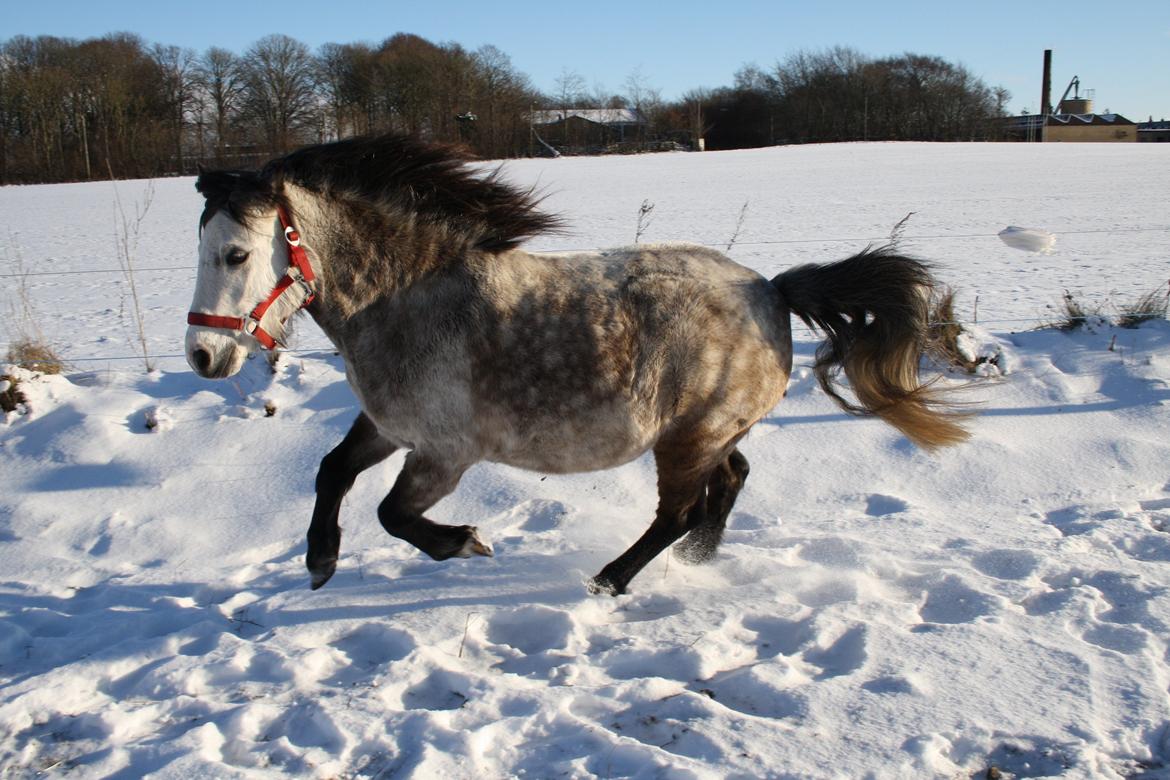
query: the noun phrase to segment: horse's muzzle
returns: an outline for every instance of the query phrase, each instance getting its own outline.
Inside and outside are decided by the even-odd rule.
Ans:
[[[242,366],[246,351],[243,347],[233,342],[217,345],[207,342],[203,338],[189,336],[187,340],[186,356],[188,364],[197,375],[209,379],[222,379],[236,374]],[[216,340],[213,336],[212,341]]]

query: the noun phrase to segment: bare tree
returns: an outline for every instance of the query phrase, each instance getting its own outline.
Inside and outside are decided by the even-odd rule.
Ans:
[[[500,119],[505,110],[503,106],[514,86],[514,74],[511,61],[506,53],[492,45],[485,45],[474,53],[473,60],[477,70],[476,76],[479,83],[483,108],[481,110],[484,131],[480,134],[482,141],[489,150],[491,155],[495,156],[500,146],[500,138],[504,131],[500,124]]]
[[[229,141],[229,128],[237,114],[244,86],[241,60],[233,53],[220,47],[211,47],[199,58],[196,69],[197,83],[205,99],[214,129],[216,158],[221,161],[225,158],[227,145]]]
[[[330,130],[335,137],[340,138],[355,134],[370,132],[376,123],[377,107],[378,102],[374,68],[375,52],[369,44],[346,44],[326,43],[321,46],[317,55],[317,84],[318,90],[329,110]]]
[[[194,51],[176,46],[166,46],[156,43],[149,53],[161,73],[162,96],[168,108],[172,128],[176,171],[180,173],[184,172],[184,134],[189,114],[193,110],[196,88],[196,56]]]
[[[699,88],[684,93],[681,102],[683,107],[686,125],[693,150],[699,150],[699,141],[705,137],[710,128],[707,122],[704,112],[705,105],[712,101],[712,94],[710,90]]]
[[[641,116],[646,121],[638,124],[640,140],[645,141],[648,130],[652,132],[657,119],[662,102],[660,90],[652,86],[639,64],[626,78],[624,85],[628,102]]]
[[[383,42],[376,56],[376,72],[377,86],[385,119],[391,129],[420,134],[435,134],[434,94],[443,55],[441,48],[419,36],[399,33]]]
[[[554,80],[555,90],[554,97],[561,108],[566,109],[586,95],[586,81],[579,73],[563,67],[560,75]]]
[[[251,46],[243,59],[244,86],[243,107],[248,117],[261,129],[272,152],[278,153],[286,151],[301,140],[301,131],[312,125],[315,118],[314,72],[315,63],[306,45],[288,36],[278,34],[266,36]]]
[[[567,68],[563,68],[560,75],[554,80],[556,90],[554,96],[557,105],[560,110],[563,132],[562,142],[566,147],[570,145],[569,129],[570,131],[569,109],[585,96],[586,86],[585,79],[578,73]]]
[[[498,157],[514,156],[528,152],[530,141],[529,111],[539,98],[526,75],[516,71],[508,55],[494,46],[487,45],[480,48],[473,55],[472,94],[479,130],[472,142],[483,156]]]
[[[624,82],[625,95],[630,105],[639,110],[647,100],[652,89],[647,78],[644,73],[641,64],[628,74]]]

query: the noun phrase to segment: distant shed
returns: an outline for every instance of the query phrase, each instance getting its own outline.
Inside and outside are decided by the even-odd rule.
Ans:
[[[558,147],[561,152],[571,154],[596,153],[608,145],[636,139],[648,123],[645,117],[639,110],[626,108],[592,109],[571,108],[566,110],[543,110],[532,112],[532,122],[534,127],[548,143]]]
[[[1148,122],[1139,123],[1137,127],[1137,140],[1140,142],[1170,142],[1170,121],[1163,119],[1157,122],[1151,118]]]

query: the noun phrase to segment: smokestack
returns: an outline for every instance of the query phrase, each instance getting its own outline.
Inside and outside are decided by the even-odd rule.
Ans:
[[[1052,50],[1045,49],[1044,54],[1043,81],[1042,86],[1041,109],[1041,124],[1039,141],[1043,142],[1047,140],[1047,133],[1048,117],[1051,112],[1051,78]]]
[[[1045,116],[1051,114],[1051,80],[1052,50],[1044,50],[1044,56],[1043,75],[1041,105],[1041,109],[1040,113]]]

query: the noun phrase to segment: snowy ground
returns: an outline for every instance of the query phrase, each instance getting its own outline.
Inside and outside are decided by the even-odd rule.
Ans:
[[[155,373],[132,359],[132,303],[118,265],[111,184],[0,188],[0,274],[22,266],[39,327],[73,362],[67,375],[24,379],[29,411],[0,422],[0,771],[6,776],[225,777],[981,777],[994,765],[1005,777],[1170,778],[1170,322],[1125,331],[1102,324],[1076,334],[1031,330],[1067,290],[1108,313],[1167,283],[1170,240],[1164,193],[1170,158],[1159,146],[856,144],[711,154],[509,162],[510,177],[545,187],[574,233],[535,242],[535,249],[582,248],[630,243],[643,199],[655,206],[643,240],[687,239],[726,245],[748,203],[732,256],[770,276],[795,263],[839,259],[886,235],[910,211],[903,246],[935,262],[984,351],[1002,350],[1008,375],[983,379],[967,396],[981,405],[970,444],[929,456],[880,423],[845,418],[799,367],[787,398],[742,446],[754,466],[716,563],[696,569],[662,555],[618,599],[588,595],[581,583],[643,532],[654,510],[653,466],[645,459],[613,471],[559,478],[482,464],[432,513],[437,520],[478,524],[497,557],[436,563],[382,533],[373,512],[402,462],[399,456],[363,475],[343,508],[343,559],[327,587],[310,593],[302,561],[316,465],[356,414],[341,366],[310,322],[274,375],[256,359],[232,382],[197,380],[179,356],[191,286],[200,200],[189,179],[156,181],[134,258]],[[996,236],[1009,224],[1055,233],[1051,254],[1023,254]],[[121,182],[117,190],[132,219],[147,183]],[[809,364],[815,337],[798,330],[797,366]],[[0,341],[12,339],[20,318],[6,314]],[[4,278],[3,293],[13,299],[18,280]]]

